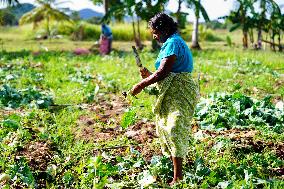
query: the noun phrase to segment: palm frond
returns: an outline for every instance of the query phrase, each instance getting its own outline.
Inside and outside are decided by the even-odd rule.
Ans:
[[[37,8],[36,8],[29,12],[23,15],[20,20],[19,23],[21,25],[29,23],[34,23],[34,27],[37,27],[38,23],[48,18],[52,20],[58,21],[62,21],[65,20],[70,21],[69,16],[62,12],[58,10],[53,8],[48,4],[45,4],[41,6]]]
[[[44,7],[40,7],[36,8],[29,12],[25,14],[20,18],[19,23],[21,25],[30,23],[34,23],[34,28],[36,28],[39,22],[43,21],[45,19],[44,14],[43,14],[45,10]]]
[[[237,23],[233,25],[229,30],[231,32],[235,30],[241,26],[241,24],[239,23]]]
[[[208,16],[207,12],[204,7],[200,4],[200,10],[203,17],[206,22],[209,22],[210,20],[209,16]]]

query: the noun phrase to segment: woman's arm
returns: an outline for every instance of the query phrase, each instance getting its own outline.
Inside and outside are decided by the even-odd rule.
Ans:
[[[140,74],[143,80],[144,79],[148,77],[153,73],[151,72],[145,67],[142,68],[140,68]]]
[[[171,71],[176,58],[175,54],[170,56],[165,58],[161,60],[160,66],[159,69],[152,74],[148,77],[144,79],[134,86],[131,90],[131,94],[134,95],[138,94],[139,93],[146,87],[152,84],[162,80],[167,77],[170,72]]]

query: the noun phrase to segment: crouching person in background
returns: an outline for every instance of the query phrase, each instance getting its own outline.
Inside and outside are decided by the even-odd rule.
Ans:
[[[101,29],[101,33],[102,31],[100,38],[100,46],[99,51],[100,49],[100,54],[105,55],[110,53],[111,52],[112,44],[112,38],[113,40],[112,32],[110,28],[110,27],[105,24],[102,24]]]

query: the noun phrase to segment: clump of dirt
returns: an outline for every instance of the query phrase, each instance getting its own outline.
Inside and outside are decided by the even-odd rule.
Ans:
[[[160,148],[154,148],[152,144],[153,140],[157,138],[155,126],[156,125],[152,122],[146,122],[140,121],[138,122],[132,126],[128,127],[124,135],[130,139],[134,140],[135,141],[139,144],[143,144],[135,147],[135,149],[139,151],[142,154],[146,161],[150,161],[153,155],[162,155],[161,152]]]
[[[98,103],[92,105],[90,109],[92,111],[96,112],[97,116],[98,119],[102,122],[108,124],[114,123],[118,124],[119,121],[122,115],[125,111],[128,105],[123,97],[121,97],[114,95],[110,95],[108,99],[101,97],[98,99]]]
[[[8,109],[0,109],[0,118],[3,117],[8,116],[12,114],[14,114],[21,115],[21,116],[25,114],[27,112],[22,108],[13,109],[11,108],[12,109],[6,108]]]
[[[258,153],[262,152],[265,148],[269,148],[270,150],[275,152],[278,157],[283,160],[284,160],[284,143],[276,143],[263,141],[259,140],[254,140],[253,138],[249,138],[245,140],[233,140],[235,143],[235,150],[240,150],[244,152],[258,152]]]
[[[154,146],[150,143],[145,143],[145,144],[138,146],[135,148],[137,150],[142,154],[146,161],[150,162],[153,156],[161,156],[163,155],[161,150],[160,147],[161,146]]]
[[[24,156],[27,160],[30,167],[32,171],[46,171],[48,164],[51,160],[52,158],[52,151],[49,144],[48,144],[44,142],[36,141],[38,142],[32,142],[26,146],[23,150],[19,152],[19,155]]]
[[[155,124],[150,122],[146,122],[140,121],[129,127],[128,127],[125,133],[125,137],[126,136],[131,139],[133,139],[139,143],[148,143],[152,142],[153,139],[157,137],[155,129]]]
[[[88,125],[91,126],[89,125],[94,125],[95,124],[95,120],[92,118],[86,115],[83,115],[79,117],[78,124]]]
[[[116,138],[117,136],[121,134],[121,129],[120,129],[121,127],[119,126],[115,128],[105,128],[101,129],[101,131],[100,132],[96,132],[94,136],[94,141],[97,142],[105,141]]]
[[[97,103],[88,106],[88,111],[96,113],[93,119],[86,115],[80,116],[77,122],[78,127],[77,127],[75,132],[76,138],[96,142],[106,142],[110,140],[121,136],[125,136],[130,139],[138,145],[134,144],[133,143],[132,147],[140,152],[146,160],[150,160],[154,154],[161,154],[160,149],[156,150],[151,144],[156,137],[155,125],[153,122],[139,121],[125,130],[124,131],[120,125],[121,118],[125,111],[128,105],[124,98],[111,94],[106,96],[98,96]],[[130,145],[121,146],[109,147],[93,150],[95,154],[101,153],[103,151],[110,151],[114,154],[122,154],[126,153]],[[113,126],[115,127],[104,127],[107,125]]]
[[[38,142],[32,142],[25,146],[24,149],[19,152],[17,156],[24,156],[28,162],[28,164],[30,168],[33,172],[33,174],[37,183],[37,187],[40,188],[46,188],[46,183],[47,175],[46,170],[49,163],[52,160],[53,154],[51,147],[48,143],[40,141],[36,141]]]
[[[77,121],[77,127],[74,127],[73,130],[74,135],[75,133],[75,138],[78,139],[82,139],[86,141],[88,141],[93,140],[94,134],[94,128],[95,120],[92,118],[86,115],[81,115]]]
[[[92,118],[88,115],[84,115],[80,116],[77,122],[77,126],[74,130],[75,135],[77,139],[82,139],[88,141],[92,141],[97,142],[106,141],[110,139],[114,138],[123,133],[122,129],[119,125],[120,119],[128,105],[125,100],[121,97],[112,94],[105,96],[98,96],[97,103],[92,104],[88,106],[88,110],[95,113],[94,118]],[[105,125],[112,125],[117,126],[114,128],[105,128]]]
[[[278,89],[283,86],[284,82],[284,79],[279,79],[275,82],[274,86],[277,90]]]
[[[118,126],[115,128],[104,128],[100,123],[96,122],[96,120],[86,115],[81,115],[77,121],[77,127],[73,128],[73,133],[75,134],[75,138],[78,139],[87,141],[98,142],[106,141],[110,139],[114,138],[121,133],[122,128],[119,126]]]

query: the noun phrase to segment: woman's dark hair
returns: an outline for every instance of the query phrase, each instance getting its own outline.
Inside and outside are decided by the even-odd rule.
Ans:
[[[148,26],[152,29],[156,30],[167,35],[171,35],[177,32],[178,28],[178,26],[177,24],[171,17],[164,13],[159,13],[152,17],[148,23]]]

